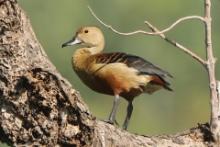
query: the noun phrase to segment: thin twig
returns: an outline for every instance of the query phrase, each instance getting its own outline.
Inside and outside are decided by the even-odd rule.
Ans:
[[[211,102],[211,118],[210,120],[211,130],[216,141],[219,146],[220,144],[220,125],[219,112],[220,114],[219,106],[220,98],[218,97],[217,84],[215,73],[215,66],[216,60],[213,53],[212,40],[212,27],[211,8],[211,0],[204,0],[205,14],[204,19],[205,17],[205,42],[206,46],[207,64],[207,69],[209,77],[209,82]]]
[[[203,65],[206,65],[207,64],[205,60],[200,57],[200,56],[195,53],[190,49],[185,47],[177,42],[168,38],[168,37],[164,35],[166,34],[159,34],[159,36],[169,43],[185,52],[187,54],[191,56]],[[146,23],[150,29],[154,32],[159,32],[159,30],[157,28],[147,21],[145,21],[145,25]]]
[[[139,33],[150,35],[158,35],[165,40],[171,44],[175,46],[183,51],[187,54],[191,56],[203,65],[206,65],[206,61],[200,57],[195,53],[189,49],[178,43],[172,40],[171,40],[164,35],[164,32],[166,32],[170,30],[174,27],[181,22],[185,20],[194,19],[198,19],[204,21],[204,18],[200,16],[190,16],[184,17],[179,19],[175,22],[169,27],[161,31],[160,31],[155,27],[152,25],[147,21],[144,22],[146,23],[153,32],[147,32],[142,30],[138,30],[133,32],[123,33],[118,31],[112,27],[112,26],[105,23],[99,18],[97,16],[92,9],[88,6],[88,8],[93,16],[98,20],[101,24],[110,29],[114,32],[121,35],[133,35]]]
[[[90,7],[89,5],[88,8],[91,13],[97,20],[99,22],[106,27],[110,29],[114,32],[121,35],[127,35],[125,36],[137,34],[153,35],[157,35],[162,34],[171,30],[172,29],[178,24],[186,20],[197,19],[202,21],[203,22],[205,21],[203,17],[199,16],[189,16],[183,17],[179,19],[172,24],[168,27],[167,28],[162,30],[163,31],[153,32],[149,32],[142,30],[138,30],[130,32],[121,32],[117,30],[113,27],[112,26],[107,24],[100,19],[94,12]]]

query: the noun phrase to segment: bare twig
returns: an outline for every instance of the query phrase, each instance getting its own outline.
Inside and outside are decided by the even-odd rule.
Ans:
[[[203,65],[206,65],[206,61],[200,57],[195,53],[189,49],[178,43],[172,40],[171,40],[164,35],[164,33],[169,31],[176,26],[176,25],[185,20],[194,19],[198,19],[204,21],[204,18],[200,16],[189,16],[181,18],[176,21],[171,25],[167,28],[161,31],[160,31],[155,27],[152,25],[147,21],[144,22],[146,23],[153,32],[147,32],[142,30],[138,30],[133,32],[123,33],[118,31],[112,27],[112,26],[105,23],[99,18],[97,16],[92,9],[88,6],[88,8],[93,16],[98,20],[101,24],[110,29],[114,32],[121,35],[132,35],[140,33],[142,34],[153,35],[158,35],[165,40],[171,44],[175,46],[183,51],[187,54],[191,56]]]
[[[160,34],[158,35],[169,43],[178,48],[187,54],[191,56],[203,65],[206,65],[207,64],[205,60],[203,59],[198,55],[191,50],[192,49],[187,48],[175,41],[170,39],[166,36],[164,35],[166,34]],[[146,23],[150,29],[154,32],[159,32],[159,30],[157,28],[147,21],[145,21],[145,25]]]
[[[112,26],[107,24],[100,19],[88,5],[88,8],[91,13],[101,24],[110,29],[114,32],[121,35],[125,35],[127,36],[137,34],[153,35],[157,35],[162,34],[171,30],[172,29],[178,24],[186,20],[196,19],[200,20],[204,22],[204,18],[200,16],[189,16],[183,17],[179,19],[172,24],[168,27],[167,28],[162,30],[163,31],[153,32],[149,32],[142,30],[138,30],[130,32],[121,32],[117,30],[113,27]]]
[[[212,41],[212,34],[211,28],[212,30],[211,21],[212,21],[211,14],[211,0],[204,0],[205,4],[205,40],[206,46],[207,64],[207,69],[209,76],[210,93],[211,99],[211,118],[210,123],[212,132],[214,137],[218,144],[219,143],[220,145],[220,121],[219,116],[218,114],[220,113],[219,106],[219,99],[217,89],[217,83],[215,73],[215,64],[216,60],[213,54]]]

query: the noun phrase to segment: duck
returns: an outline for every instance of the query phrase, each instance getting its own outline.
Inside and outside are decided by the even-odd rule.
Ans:
[[[138,56],[122,52],[113,52],[107,53],[103,52],[105,45],[105,41],[104,36],[102,32],[98,27],[94,26],[85,26],[79,28],[74,35],[70,40],[62,44],[62,48],[67,46],[80,45],[80,48],[76,50],[73,54],[72,59],[72,67],[75,72],[84,84],[94,91],[100,93],[109,95],[114,96],[113,106],[112,107],[111,112],[107,120],[107,122],[112,124],[116,123],[116,113],[118,109],[121,98],[124,98],[128,103],[126,116],[122,128],[126,131],[132,114],[133,108],[133,100],[139,95],[144,93],[151,94],[161,89],[165,89],[171,92],[170,84],[167,80],[167,78],[172,78],[171,74],[148,61]]]

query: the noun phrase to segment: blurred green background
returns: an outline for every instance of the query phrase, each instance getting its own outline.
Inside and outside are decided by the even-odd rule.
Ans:
[[[118,0],[55,0],[20,0],[19,3],[26,12],[30,19],[38,39],[44,48],[53,63],[65,78],[66,78],[72,83],[73,87],[79,91],[84,99],[93,115],[100,119],[106,119],[108,116],[112,107],[113,97],[100,94],[93,91],[86,87],[79,79],[73,71],[71,67],[71,58],[72,54],[77,47],[61,48],[61,44],[70,39],[80,26],[91,25],[99,26],[103,30],[106,40],[105,52],[121,51],[126,52],[140,56],[168,71],[175,77],[170,80],[174,92],[162,90],[157,92],[152,95],[142,95],[135,99],[133,114],[128,131],[148,135],[173,133],[184,130],[197,125],[197,123],[201,123],[208,122],[210,113],[209,100],[209,94],[207,74],[203,67],[187,55],[178,49],[172,46],[160,38],[156,36],[137,35],[133,36],[120,36],[107,29],[98,23],[90,13],[87,7],[89,5],[103,21],[113,26],[117,29],[124,32],[140,29],[149,30],[143,22],[147,20],[159,28],[163,29],[180,17],[188,15],[203,15],[203,1],[199,0],[194,1],[190,0],[171,0],[167,1],[151,0],[140,0],[136,1]],[[197,53],[205,58],[204,41],[204,32],[202,23],[196,20],[184,22],[166,34],[171,38],[176,40],[187,47],[191,48]],[[212,1],[213,27],[213,44],[216,57],[220,58],[219,42],[220,32],[220,1]],[[117,116],[118,123],[122,124],[125,116],[127,102],[122,99]],[[217,64],[217,78],[220,79],[220,61]]]

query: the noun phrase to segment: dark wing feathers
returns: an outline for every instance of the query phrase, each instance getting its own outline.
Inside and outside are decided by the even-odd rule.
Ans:
[[[154,65],[148,61],[147,61],[144,59],[137,56],[132,55],[128,55],[126,56],[127,60],[127,65],[130,67],[132,67],[138,70],[139,72],[139,74],[148,74],[157,75],[163,77],[168,77],[166,76],[172,77],[172,75],[171,75],[167,72]]]
[[[151,82],[156,84],[163,85],[164,88],[170,91],[172,91],[172,89],[168,86],[170,85],[166,80],[167,77],[172,77],[172,75],[149,62],[142,58],[137,56],[131,55],[124,53],[119,52],[115,52],[113,53],[101,53],[93,56],[95,61],[95,63],[103,63],[104,65],[94,72],[96,72],[106,66],[111,63],[123,63],[130,67],[137,69],[139,73],[137,74],[142,75],[151,75],[153,76],[153,80]]]
[[[164,88],[171,91],[173,90],[168,86],[170,85],[166,80],[167,77],[172,77],[172,75],[156,66],[142,58],[137,56],[131,55],[125,53],[119,52],[115,52],[113,53],[103,53],[97,54],[93,56],[96,63],[101,63],[105,64],[96,71],[96,72],[106,66],[111,63],[123,63],[130,67],[137,69],[139,73],[137,74],[142,75],[151,75],[155,78],[152,81],[152,83],[163,85]]]
[[[139,74],[158,75],[162,78],[168,77],[166,76],[172,77],[172,75],[149,62],[142,58],[137,56],[131,55],[124,53],[118,52],[114,52],[116,53],[103,53],[95,55],[96,64],[97,63],[103,63],[107,64],[112,63],[123,63],[130,67],[137,69],[139,72]]]
[[[95,55],[96,63],[106,63],[104,64],[115,63],[120,62],[122,61],[124,56],[126,56],[126,54],[124,53],[114,52],[116,53],[104,53]]]

